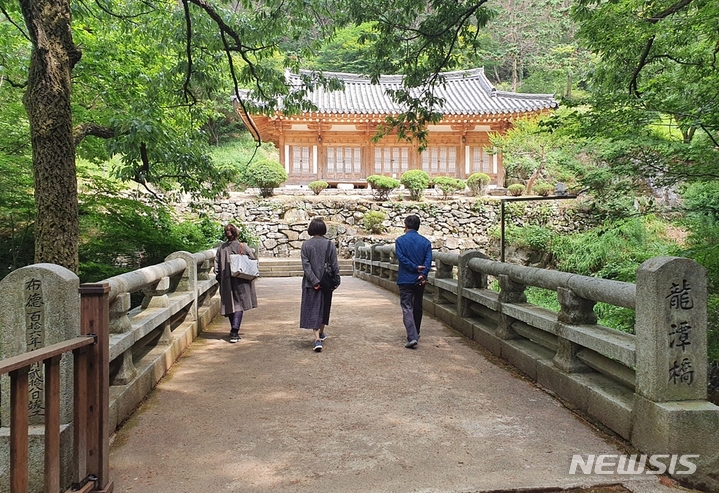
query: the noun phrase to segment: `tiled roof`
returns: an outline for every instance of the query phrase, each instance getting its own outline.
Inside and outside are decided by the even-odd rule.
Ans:
[[[496,90],[486,77],[482,67],[470,70],[444,73],[445,83],[436,87],[435,96],[444,99],[446,104],[439,110],[446,115],[486,115],[519,113],[539,111],[558,107],[557,102],[551,94],[525,94],[500,91]],[[369,78],[356,74],[323,72],[326,78],[334,77],[344,81],[344,91],[327,91],[319,86],[306,96],[317,108],[317,113],[334,114],[396,114],[401,112],[402,108],[392,101],[386,90],[391,89],[396,90],[402,88],[402,76],[382,76],[377,84],[372,84]],[[287,73],[289,84],[296,87],[302,87],[300,75]],[[301,71],[306,75],[312,73],[308,71]]]

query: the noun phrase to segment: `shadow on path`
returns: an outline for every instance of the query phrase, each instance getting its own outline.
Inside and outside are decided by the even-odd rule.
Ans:
[[[476,345],[433,318],[425,315],[419,349],[404,349],[405,336],[397,296],[358,279],[346,277],[335,295],[325,348],[321,353],[312,352],[312,331],[299,329],[300,278],[273,278],[257,280],[259,308],[245,313],[239,344],[228,344],[229,323],[220,317],[197,339],[128,422],[117,433],[111,448],[110,465],[116,493],[291,492],[295,493],[531,491],[535,487],[543,491],[621,483],[634,492],[660,492],[665,488],[656,477],[568,475],[572,454],[623,454],[617,443],[588,426],[546,393],[501,367]]]

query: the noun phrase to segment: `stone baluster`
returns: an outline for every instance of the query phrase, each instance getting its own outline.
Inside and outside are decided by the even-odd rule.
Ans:
[[[371,246],[370,258],[371,262],[371,274],[375,276],[381,276],[381,268],[374,263],[381,261],[381,253],[377,250],[381,245],[376,244]]]
[[[505,340],[522,338],[514,330],[511,325],[517,320],[503,313],[501,304],[506,303],[526,303],[526,297],[525,292],[526,286],[513,281],[506,274],[500,274],[498,278],[500,289],[499,299],[500,305],[500,313],[498,319],[498,325],[496,335],[500,338]]]
[[[394,247],[389,250],[387,254],[389,262],[392,265],[398,266],[399,264],[397,259]],[[388,268],[386,278],[391,282],[396,282],[398,277],[398,270]]]
[[[198,263],[193,254],[185,251],[171,253],[165,260],[170,261],[178,258],[185,259],[186,267],[175,290],[177,292],[193,292],[195,300],[188,311],[188,320],[198,320],[198,307],[199,305],[197,292],[198,280],[200,274],[203,270],[198,267]],[[208,279],[209,266],[204,265],[210,263],[209,259],[203,262],[204,274]],[[214,268],[214,261],[212,265]]]
[[[214,261],[211,259],[207,259],[200,263],[197,267],[197,280],[201,281],[214,279],[214,275],[211,276],[211,273],[214,268]]]
[[[364,263],[359,261],[365,259],[365,243],[361,241],[357,241],[354,246],[354,253],[353,270],[355,271],[366,272],[366,267]]]
[[[469,307],[469,302],[464,296],[464,289],[487,289],[487,275],[470,269],[468,264],[471,259],[476,258],[480,258],[487,259],[488,257],[478,250],[469,250],[459,255],[458,263],[457,284],[458,288],[457,293],[457,310],[460,317],[472,317],[474,316]]]
[[[144,296],[142,303],[142,309],[153,308],[162,308],[167,307],[169,303],[169,299],[167,295],[171,286],[169,277],[165,276],[155,283],[147,287],[142,289]]]
[[[171,323],[168,319],[168,321],[164,322],[161,328],[161,334],[158,340],[157,344],[160,345],[166,346],[171,344],[173,340],[172,338]]]
[[[118,334],[131,331],[132,325],[128,315],[131,305],[131,298],[130,293],[124,292],[126,293],[119,293],[111,303],[109,308],[110,326],[110,332]]]
[[[593,309],[597,301],[582,298],[576,295],[571,289],[560,287],[556,289],[561,309],[558,315],[556,330],[558,337],[558,347],[553,362],[556,367],[568,373],[577,372],[591,372],[589,368],[576,357],[577,352],[583,347],[561,336],[564,331],[565,325],[573,325],[596,324],[597,317]]]
[[[119,370],[113,379],[112,385],[125,385],[131,382],[136,377],[138,372],[136,366],[134,365],[132,348],[129,348],[122,353],[121,358],[122,358],[121,365]]]

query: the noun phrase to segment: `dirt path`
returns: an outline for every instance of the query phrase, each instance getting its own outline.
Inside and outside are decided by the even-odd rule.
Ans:
[[[246,312],[239,344],[227,343],[228,323],[218,318],[189,349],[134,416],[118,431],[111,449],[110,466],[116,492],[189,493],[220,492],[295,493],[524,491],[528,488],[565,488],[620,483],[635,493],[671,491],[655,477],[568,475],[572,454],[622,454],[618,444],[588,426],[544,392],[493,362],[482,349],[431,317],[425,317],[419,349],[407,350],[397,296],[359,280],[346,277],[335,297],[325,350],[321,353],[311,351],[311,332],[298,329],[300,278],[275,278],[258,280],[259,309]]]

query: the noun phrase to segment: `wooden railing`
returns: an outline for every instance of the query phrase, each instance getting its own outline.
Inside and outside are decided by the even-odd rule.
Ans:
[[[109,435],[107,418],[109,405],[108,355],[109,323],[107,309],[108,284],[85,284],[80,287],[81,301],[81,336],[3,360],[0,364],[0,375],[9,374],[11,390],[10,447],[10,493],[28,493],[29,416],[29,386],[28,377],[31,366],[40,363],[44,366],[45,397],[44,440],[44,492],[55,493],[61,490],[60,446],[61,424],[60,393],[60,361],[63,355],[72,352],[74,373],[73,452],[73,491],[107,493],[112,492],[112,484],[108,476]]]
[[[212,273],[215,249],[196,253],[176,252],[168,256],[165,262],[113,277],[95,284],[80,285],[80,302],[71,309],[81,324],[80,330],[70,327],[70,341],[46,346],[1,360],[0,375],[9,374],[8,390],[12,389],[12,407],[8,413],[11,438],[5,430],[4,445],[12,450],[11,464],[0,464],[1,492],[12,482],[12,492],[41,491],[56,493],[72,483],[75,491],[109,492],[107,455],[109,438],[119,424],[126,420],[187,347],[219,312],[218,286]],[[41,413],[28,416],[28,371],[30,389],[35,390],[38,383],[32,378],[39,362],[44,362],[46,371],[40,385],[47,386],[45,419]],[[64,369],[73,357],[75,376],[60,369],[61,381],[56,383],[56,367],[67,352],[61,364]],[[47,431],[44,464],[42,454],[42,418]],[[31,395],[30,408],[44,405]],[[97,338],[83,337],[71,339],[77,334],[95,334]],[[58,441],[63,458],[59,460],[55,453]],[[75,435],[72,442],[64,437],[71,429]],[[45,294],[55,299],[64,297],[63,293]],[[58,393],[62,410],[56,417]],[[68,458],[71,452],[75,457],[71,469]],[[56,427],[60,427],[60,439],[57,438]],[[80,315],[75,314],[76,306],[80,307]]]

